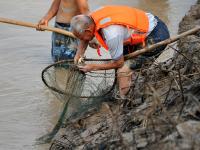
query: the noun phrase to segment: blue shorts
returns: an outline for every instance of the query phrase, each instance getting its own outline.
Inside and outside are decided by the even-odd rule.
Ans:
[[[170,35],[167,27],[163,21],[161,20],[156,16],[155,17],[157,20],[157,24],[153,31],[149,34],[146,40],[146,44],[150,45],[160,42],[169,38],[170,38]],[[147,56],[156,56],[160,54],[165,48],[168,45],[164,45],[162,46],[161,46],[157,48],[156,47],[153,51],[145,53],[145,54],[142,55]]]
[[[77,40],[68,36],[65,36],[65,35],[53,32],[52,37],[52,48],[51,52],[53,61],[56,62],[60,60],[73,59],[76,53],[77,49]],[[55,26],[56,28],[65,29],[63,30],[69,31],[70,27],[70,24],[58,23],[56,21]]]
[[[167,27],[163,21],[161,20],[156,16],[155,17],[157,20],[157,24],[155,28],[153,30],[148,36],[146,39],[146,45],[151,45],[160,42],[169,38],[170,38],[170,35]],[[137,69],[141,68],[143,64],[149,60],[152,60],[151,57],[157,58],[165,48],[168,45],[163,45],[149,52],[147,52],[135,58],[134,59],[133,63],[130,66],[130,68],[134,70]],[[129,46],[124,46],[124,54],[127,54],[134,51],[142,48],[141,45],[137,45],[135,46],[127,45]],[[127,51],[128,49],[128,53]]]

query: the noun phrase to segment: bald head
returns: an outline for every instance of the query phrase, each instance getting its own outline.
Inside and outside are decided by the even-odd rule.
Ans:
[[[94,27],[94,23],[93,21],[89,16],[85,15],[76,15],[78,16],[74,16],[71,20],[71,24],[70,22],[71,27],[71,31],[76,35],[79,34],[77,35],[81,34],[84,34],[87,29],[88,29],[90,30],[93,25]]]

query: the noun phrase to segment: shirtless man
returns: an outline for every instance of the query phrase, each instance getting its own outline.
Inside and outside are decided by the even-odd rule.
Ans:
[[[40,25],[45,25],[47,26],[49,21],[55,16],[56,16],[55,23],[55,27],[69,31],[70,27],[70,22],[72,17],[81,14],[87,14],[89,11],[87,0],[54,0],[49,10],[45,16],[39,21],[38,26],[38,30],[40,30]],[[54,61],[55,62],[61,60],[74,58],[77,48],[77,40],[73,38],[57,33],[53,32],[52,37],[52,47],[51,54]]]

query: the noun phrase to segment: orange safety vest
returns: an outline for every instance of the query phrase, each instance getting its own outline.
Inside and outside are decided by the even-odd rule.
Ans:
[[[149,21],[147,16],[144,11],[138,10],[140,9],[133,8],[126,6],[106,6],[104,7],[99,9],[91,13],[90,16],[94,21],[96,26],[95,27],[95,33],[94,33],[96,38],[101,45],[102,46],[107,50],[108,50],[108,47],[102,37],[99,32],[100,30],[101,29],[106,27],[110,25],[121,25],[125,26],[129,29],[133,29],[139,32],[139,34],[132,34],[131,37],[124,43],[128,42],[132,44],[133,45],[141,43],[145,44],[146,34],[148,31],[149,25]],[[98,54],[100,53],[98,49]]]

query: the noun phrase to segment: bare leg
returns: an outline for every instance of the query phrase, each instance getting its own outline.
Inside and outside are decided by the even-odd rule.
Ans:
[[[120,95],[123,99],[124,98],[128,91],[129,91],[131,82],[132,70],[130,70],[128,66],[124,65],[123,67],[118,69],[117,76],[118,81],[119,85],[119,89]]]

